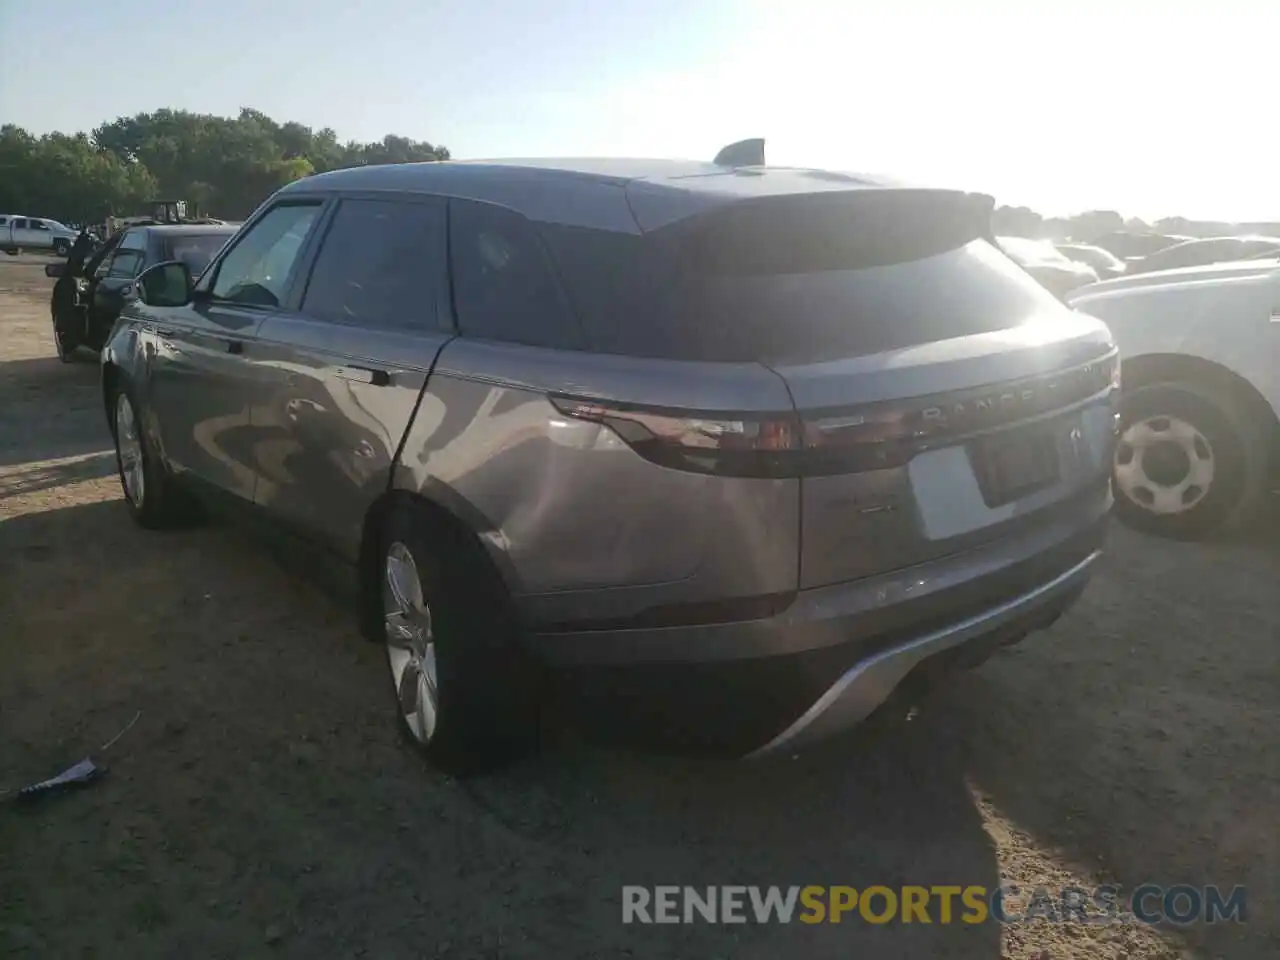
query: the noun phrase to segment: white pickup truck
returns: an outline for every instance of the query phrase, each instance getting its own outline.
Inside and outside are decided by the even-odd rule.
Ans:
[[[55,220],[18,215],[0,214],[0,251],[13,255],[24,249],[46,251],[65,257],[76,237],[76,231]]]
[[[1163,536],[1185,539],[1200,538],[1218,529],[1248,522],[1269,492],[1280,485],[1280,259],[1259,259],[1127,276],[1079,288],[1066,295],[1070,306],[1107,322],[1121,353],[1123,388],[1120,435],[1113,470],[1116,515],[1127,524]]]

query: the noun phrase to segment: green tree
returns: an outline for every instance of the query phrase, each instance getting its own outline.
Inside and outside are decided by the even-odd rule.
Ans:
[[[121,216],[141,211],[146,200],[157,197],[186,199],[202,212],[229,219],[242,219],[282,185],[317,172],[371,163],[397,163],[449,159],[447,149],[391,134],[374,143],[340,142],[332,129],[314,130],[297,122],[279,123],[253,108],[244,108],[233,118],[168,109],[117,118],[87,133],[36,136],[14,125],[0,126],[0,210],[41,215],[76,222],[96,221],[109,214]]]

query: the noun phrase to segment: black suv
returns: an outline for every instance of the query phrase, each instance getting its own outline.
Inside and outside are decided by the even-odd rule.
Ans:
[[[147,268],[158,263],[181,260],[194,276],[200,274],[235,230],[238,225],[208,224],[179,225],[134,225],[114,235],[81,266],[69,262],[49,264],[45,267],[46,276],[59,278],[60,284],[73,283],[74,296],[61,296],[56,288],[51,301],[51,312],[59,357],[67,363],[78,346],[85,346],[97,352],[101,350],[126,300],[135,294],[135,279]]]

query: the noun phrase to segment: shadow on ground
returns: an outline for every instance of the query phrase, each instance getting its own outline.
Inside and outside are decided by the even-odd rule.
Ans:
[[[1253,911],[1249,927],[1196,928],[1179,936],[1237,959],[1274,956],[1276,741],[1273,589],[1278,553],[1242,546],[1166,547],[1120,532],[1107,571],[1062,624],[948,688],[914,721],[889,732],[844,738],[798,759],[746,764],[632,755],[582,746],[568,735],[539,757],[502,774],[465,784],[437,776],[394,732],[382,651],[357,639],[346,613],[278,568],[239,535],[215,526],[157,536],[134,529],[118,501],[25,515],[0,526],[0,622],[14,625],[0,651],[0,788],[53,774],[143,711],[139,723],[106,757],[113,770],[98,786],[24,812],[0,813],[0,938],[36,956],[128,951],[133,955],[279,955],[756,957],[1001,957],[996,925],[840,925],[623,927],[620,888],[630,884],[997,885],[1004,870],[1038,870],[1047,843],[1084,871],[1123,882],[1249,884]],[[1036,842],[1000,852],[985,828],[970,782],[1002,818]],[[1155,956],[1118,941],[1087,956]],[[1227,583],[1209,577],[1218,565],[1239,573]],[[1237,617],[1228,630],[1215,618],[1224,605]]]
[[[872,926],[853,918],[836,927],[622,926],[621,887],[627,884],[889,885],[919,882],[996,885],[997,861],[957,761],[927,730],[864,742],[847,741],[800,760],[751,765],[635,756],[563,743],[511,772],[464,786],[434,774],[395,732],[381,650],[358,640],[343,613],[265,560],[236,534],[214,527],[160,536],[136,530],[117,501],[21,516],[0,526],[0,616],[14,628],[0,651],[0,694],[7,734],[0,742],[0,787],[48,776],[106,739],[140,709],[141,721],[105,756],[112,772],[95,787],[25,811],[0,813],[0,929],[35,955],[73,955],[91,946],[136,953],[254,955],[269,938],[288,956],[349,955],[357,945],[373,956],[603,955],[767,957],[796,948],[809,956],[886,955],[999,957],[996,926]],[[81,574],[68,584],[69,560]]]
[[[56,356],[0,361],[0,468],[95,453],[110,447],[111,441],[103,412],[98,365],[91,354],[81,351],[74,363],[62,363]]]
[[[1189,545],[1153,540],[1116,527],[1111,554],[1079,610],[1056,628],[957,683],[933,707],[950,719],[943,729],[945,752],[956,755],[1002,815],[1074,862],[1130,889],[1142,884],[1247,887],[1248,924],[1198,924],[1179,933],[1188,943],[1231,958],[1273,957],[1280,949],[1279,890],[1280,844],[1276,810],[1280,794],[1280,738],[1276,737],[1280,650],[1275,591],[1280,579],[1280,538]]]
[[[0,471],[0,501],[12,497],[34,493],[68,484],[110,476],[117,471],[114,451],[103,451],[72,458],[21,466]]]

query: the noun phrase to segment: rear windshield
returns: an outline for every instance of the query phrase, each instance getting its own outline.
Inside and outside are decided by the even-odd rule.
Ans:
[[[806,363],[862,355],[1018,326],[1039,311],[1061,307],[1055,299],[1010,259],[978,236],[982,229],[959,229],[955,224],[921,230],[919,216],[889,225],[851,220],[847,237],[834,236],[829,223],[798,236],[794,225],[774,220],[751,228],[740,220],[699,237],[695,244],[654,244],[652,239],[548,227],[545,236],[597,351],[638,356],[723,362]]]
[[[163,260],[179,260],[186,263],[193,277],[201,273],[232,234],[183,234],[163,238]]]

